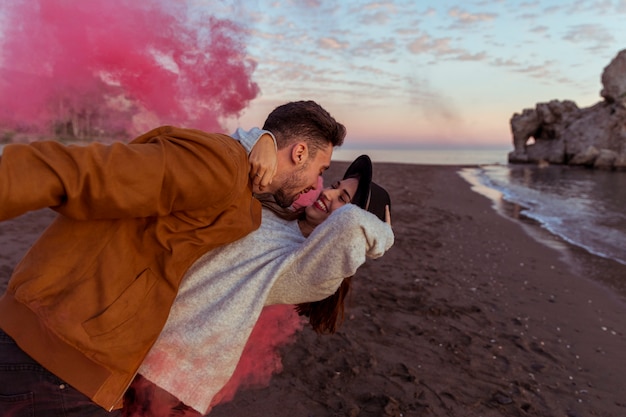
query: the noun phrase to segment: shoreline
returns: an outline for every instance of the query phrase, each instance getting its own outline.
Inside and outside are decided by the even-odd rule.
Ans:
[[[506,219],[517,223],[525,233],[539,243],[556,251],[561,255],[563,261],[572,268],[571,272],[581,276],[591,275],[591,278],[608,286],[610,290],[614,291],[626,301],[626,264],[615,259],[594,253],[583,247],[570,242],[546,229],[539,221],[524,214],[524,207],[505,199],[501,192],[483,185],[470,174],[462,172],[470,167],[462,166],[459,170],[461,177],[467,181],[473,191],[491,201],[494,212]]]
[[[397,242],[383,258],[369,262],[356,273],[344,323],[335,335],[319,336],[306,325],[294,342],[281,348],[283,371],[273,376],[268,386],[239,391],[231,402],[217,406],[209,415],[233,417],[255,415],[292,416],[549,416],[555,415],[616,417],[626,415],[626,401],[620,387],[626,386],[626,320],[626,292],[616,291],[608,281],[626,276],[626,266],[566,246],[569,258],[553,247],[546,246],[525,232],[522,222],[499,215],[488,198],[471,189],[471,185],[457,173],[467,165],[423,165],[392,163],[374,163],[374,180],[388,189],[392,197],[392,222]],[[0,224],[0,286],[5,285],[12,268],[54,215],[51,210],[41,210]],[[326,179],[340,177],[349,163],[336,161],[325,175]]]

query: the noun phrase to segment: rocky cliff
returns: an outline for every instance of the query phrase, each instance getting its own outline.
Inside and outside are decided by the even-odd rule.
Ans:
[[[538,103],[534,109],[526,109],[521,113],[515,113],[510,120],[514,149],[508,156],[509,163],[547,163],[577,165],[582,165],[602,169],[626,171],[626,50],[621,50],[604,70],[602,76],[603,89],[600,94],[604,100],[588,108],[580,108],[572,101],[567,100],[561,101],[555,100],[545,103]]]

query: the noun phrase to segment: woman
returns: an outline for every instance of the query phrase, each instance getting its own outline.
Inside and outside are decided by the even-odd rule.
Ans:
[[[320,317],[319,311],[333,311],[331,320],[327,317],[320,319],[316,330],[334,330],[341,309],[315,309],[315,303],[335,294],[344,279],[353,275],[367,257],[378,258],[394,243],[389,220],[389,196],[385,190],[371,182],[371,162],[367,156],[362,156],[353,162],[342,179],[320,193],[319,197],[297,221],[283,219],[268,209],[264,209],[261,227],[243,239],[205,254],[188,272],[184,279],[163,331],[140,367],[139,374],[180,399],[185,404],[203,413],[210,411],[213,398],[232,375],[251,331],[263,307],[275,304],[301,304],[301,312],[312,316],[312,322]],[[131,415],[133,405],[129,402],[126,415]],[[135,388],[146,384],[140,378]],[[136,390],[131,394],[141,396],[141,390]]]

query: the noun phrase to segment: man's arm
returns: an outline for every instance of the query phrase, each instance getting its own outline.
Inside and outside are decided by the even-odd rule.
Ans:
[[[248,131],[238,128],[231,136],[238,140],[246,149],[249,154],[250,170],[250,175],[253,185],[253,191],[256,193],[263,193],[271,183],[277,168],[277,145],[276,140],[271,132],[257,128],[253,128]]]
[[[226,208],[236,193],[249,192],[247,159],[242,146],[228,136],[162,126],[142,136],[130,144],[116,143],[112,145],[93,144],[86,146],[65,146],[57,142],[38,142],[27,145],[6,145],[0,163],[0,221],[31,211],[50,206],[68,217],[80,219],[162,216],[172,212],[208,208],[219,210]]]

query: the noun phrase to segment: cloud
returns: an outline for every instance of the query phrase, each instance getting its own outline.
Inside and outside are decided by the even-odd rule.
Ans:
[[[424,34],[409,44],[408,48],[410,52],[417,55],[427,53],[431,53],[436,56],[449,56],[456,55],[459,57],[466,57],[470,55],[466,50],[459,48],[455,48],[450,45],[451,38],[432,38],[430,35]]]
[[[322,3],[321,0],[294,0],[294,4],[308,8],[317,8],[321,7]]]
[[[517,17],[521,20],[534,20],[538,18],[539,16],[538,14],[534,13],[525,13],[520,15]]]
[[[362,16],[360,20],[362,24],[367,25],[373,24],[384,25],[388,23],[390,19],[388,13],[381,11],[377,11],[379,12],[366,14]]]
[[[528,75],[533,78],[540,79],[545,81],[559,84],[566,83],[573,83],[573,80],[563,75],[563,72],[553,67],[558,63],[552,60],[547,60],[540,64],[536,64],[530,65],[519,62],[512,59],[507,59],[497,58],[489,62],[490,66],[508,69],[516,73]]]
[[[388,54],[393,53],[396,49],[396,45],[395,40],[391,39],[379,41],[370,39],[360,44],[353,52],[355,55],[364,56],[375,54]]]
[[[484,51],[476,54],[471,54],[467,52],[464,52],[458,55],[454,58],[455,60],[464,61],[481,61],[485,60],[487,57],[486,51],[485,53]]]
[[[563,8],[563,6],[559,5],[554,5],[544,8],[542,13],[545,15],[550,14],[556,14],[560,12]]]
[[[613,0],[598,0],[594,1],[582,0],[578,0],[572,3],[568,3],[564,10],[564,12],[570,15],[574,15],[585,12],[591,12],[596,15],[609,15],[613,14],[615,10],[619,11],[620,5],[625,0],[618,0],[616,5]]]
[[[346,49],[350,43],[346,42],[342,42],[338,40],[335,38],[326,37],[318,40],[318,44],[320,48],[327,50],[339,50]]]
[[[385,72],[378,67],[376,67],[369,65],[363,65],[361,66],[355,67],[354,69],[360,72],[365,72],[373,74],[378,76],[381,75],[385,75]]]
[[[500,58],[497,58],[491,62],[491,66],[492,65],[496,67],[519,67],[520,65],[519,63],[510,59],[504,60]]]
[[[537,0],[533,0],[535,1],[528,1],[524,2],[519,5],[519,8],[524,9],[528,8],[532,8],[536,7],[540,5],[540,2]]]
[[[548,32],[549,30],[548,26],[540,25],[538,26],[536,26],[530,29],[530,32],[539,34],[543,34]]]
[[[256,38],[265,40],[270,41],[280,42],[284,42],[285,38],[284,34],[280,33],[271,33],[259,30],[260,29],[250,29],[249,32],[250,35]]]
[[[573,80],[564,75],[562,71],[554,68],[555,61],[547,60],[541,64],[522,66],[521,64],[515,65],[514,72],[525,74],[534,78],[557,84],[573,83]]]
[[[420,33],[420,29],[419,29],[417,24],[416,24],[411,27],[399,28],[394,31],[399,35],[417,35]]]
[[[497,16],[497,14],[491,13],[471,13],[463,10],[457,7],[454,7],[447,12],[449,16],[456,19],[456,24],[464,26],[482,22],[494,20]]]
[[[579,44],[592,44],[587,49],[591,52],[600,49],[605,49],[615,42],[614,36],[604,27],[598,24],[581,24],[570,27],[563,39],[572,43]]]
[[[395,11],[396,9],[396,5],[391,1],[387,1],[389,2],[374,2],[363,6],[363,9],[367,10],[371,10],[386,9],[390,11]]]
[[[444,58],[449,60],[462,61],[482,61],[487,59],[487,53],[483,51],[476,53],[472,53],[466,49],[454,47],[451,44],[451,38],[433,38],[426,33],[407,45],[407,47],[411,53],[416,55],[425,54],[431,54],[438,58]]]
[[[433,7],[429,7],[423,14],[425,15],[423,16],[434,16],[436,15],[436,11]]]
[[[453,48],[450,45],[451,38],[432,38],[429,34],[424,34],[409,44],[408,47],[409,51],[414,54],[431,53],[435,55],[447,55],[464,52],[461,49]]]
[[[394,21],[397,14],[398,14],[397,5],[392,1],[388,1],[386,2],[376,2],[361,6],[360,5],[352,9],[352,13],[361,15],[360,22],[366,25],[374,24],[379,25],[386,25]],[[403,10],[402,12],[404,16],[413,14],[414,10]]]

